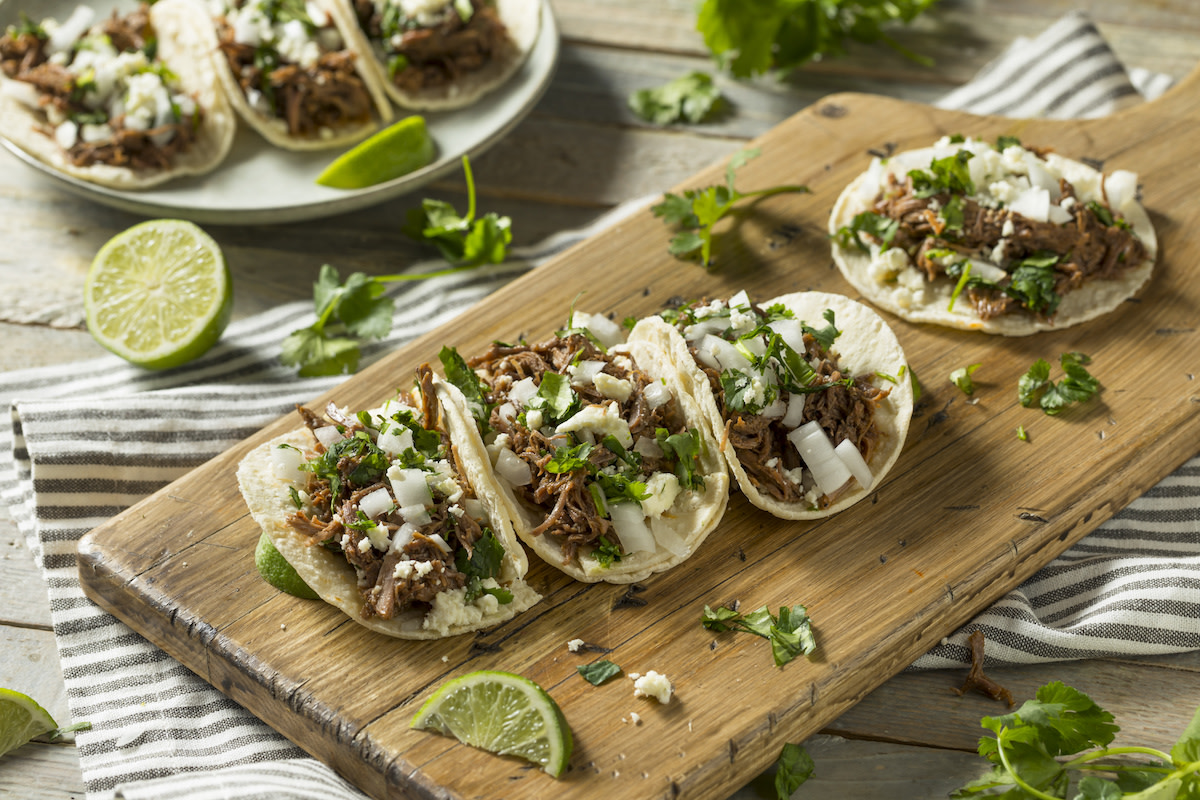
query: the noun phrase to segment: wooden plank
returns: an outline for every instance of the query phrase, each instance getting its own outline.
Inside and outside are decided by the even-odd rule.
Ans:
[[[1159,229],[1165,261],[1144,295],[1096,324],[1010,341],[894,322],[928,397],[901,460],[873,500],[814,523],[786,523],[764,516],[735,496],[721,526],[691,561],[648,582],[645,608],[613,610],[620,586],[573,587],[549,565],[532,564],[530,578],[548,599],[515,621],[478,637],[428,643],[384,641],[330,612],[271,594],[253,573],[249,554],[258,535],[240,507],[231,471],[247,447],[295,424],[284,419],[90,534],[81,546],[83,586],[96,601],[377,797],[406,792],[475,796],[535,797],[551,789],[543,775],[406,728],[414,706],[447,676],[478,667],[512,669],[542,682],[560,701],[578,739],[570,774],[552,787],[563,798],[593,797],[606,792],[712,798],[731,792],[770,763],[782,741],[796,741],[829,724],[927,648],[1121,508],[1200,447],[1195,386],[1184,375],[1200,371],[1200,348],[1185,347],[1194,319],[1200,288],[1183,276],[1198,246],[1189,236],[1200,210],[1180,202],[1200,189],[1200,176],[1177,169],[1200,111],[1196,86],[1103,123],[983,120],[867,96],[841,94],[797,115],[759,141],[765,154],[741,173],[745,187],[806,182],[813,195],[773,197],[720,233],[718,267],[707,271],[676,262],[664,252],[670,232],[648,214],[636,217],[504,288],[453,325],[421,338],[331,392],[337,403],[359,408],[390,394],[398,378],[446,343],[474,353],[493,340],[539,337],[555,327],[582,285],[588,310],[630,314],[651,313],[673,296],[723,295],[744,287],[756,297],[807,288],[847,290],[829,264],[824,215],[841,187],[867,164],[866,149],[881,145],[877,119],[893,120],[886,137],[904,146],[925,144],[944,132],[1021,133],[1022,139],[1139,170]],[[737,598],[752,606],[803,601],[819,623],[820,657],[776,671],[753,637],[713,636],[698,625],[700,607]],[[1109,392],[1075,413],[1051,420],[1017,405],[1014,386],[1031,361],[1070,349],[1086,349]],[[596,689],[579,680],[562,644],[574,635],[597,638],[629,672],[656,668],[675,679],[679,700],[662,709],[637,704],[624,681]],[[993,387],[970,406],[940,376],[971,361],[985,361]],[[721,180],[717,166],[688,182],[696,186]],[[1033,428],[1035,445],[1016,440],[1017,424]],[[406,674],[400,686],[375,679],[386,670]],[[636,708],[646,721],[635,729],[620,721]],[[196,531],[186,542],[162,534],[179,528]],[[1164,375],[1162,354],[1170,351],[1173,368]],[[946,507],[974,508],[950,519]]]

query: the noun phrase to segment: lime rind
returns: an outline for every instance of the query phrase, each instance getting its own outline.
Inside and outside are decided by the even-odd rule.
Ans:
[[[301,578],[293,566],[281,555],[264,530],[261,534],[255,549],[255,564],[261,577],[272,586],[290,595],[311,600],[319,599],[319,595]]]
[[[455,738],[465,744],[497,754],[517,757],[537,764],[553,777],[559,776],[566,767],[573,747],[573,738],[561,709],[549,694],[534,682],[520,675],[498,671],[477,671],[449,681],[437,690],[414,716],[410,726],[415,729],[431,730]]]
[[[437,152],[423,116],[413,115],[399,121],[372,136],[339,156],[325,168],[316,180],[317,184],[337,189],[349,190],[360,189],[386,182],[415,171],[432,163]]]
[[[10,689],[0,688],[0,755],[16,749],[38,736],[56,730],[57,724],[47,711],[27,695]]]

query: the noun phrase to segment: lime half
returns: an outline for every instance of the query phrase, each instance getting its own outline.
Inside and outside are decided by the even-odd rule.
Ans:
[[[255,549],[255,564],[260,574],[269,584],[286,593],[306,599],[318,599],[318,594],[307,585],[294,568],[279,552],[264,530],[261,534]]]
[[[0,688],[0,756],[19,747],[40,735],[55,730],[58,726],[49,713],[31,698],[24,694],[8,689]]]
[[[435,150],[434,143],[427,130],[425,119],[420,116],[409,116],[375,134],[337,158],[318,176],[316,183],[336,189],[360,189],[400,177],[427,165],[433,161]]]
[[[570,730],[557,704],[539,685],[523,676],[499,671],[478,671],[450,680],[435,692],[412,719],[411,727],[433,731],[454,737],[465,744],[498,754],[515,756],[540,765],[551,776],[558,777],[566,767],[573,745]]]
[[[232,310],[232,280],[224,258],[216,242],[195,224],[184,220],[161,219],[142,222],[114,236],[98,252],[86,277],[84,300],[88,330],[100,345],[134,364],[151,369],[164,369],[184,364],[205,352],[218,340],[229,321]]]

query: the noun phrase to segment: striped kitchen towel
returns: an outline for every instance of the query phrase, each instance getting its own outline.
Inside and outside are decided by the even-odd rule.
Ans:
[[[72,716],[93,726],[76,736],[88,800],[163,798],[363,798],[361,793],[83,596],[76,574],[76,543],[87,531],[338,382],[339,378],[301,380],[278,362],[280,334],[311,323],[311,304],[296,303],[232,324],[216,349],[187,367],[151,375],[114,358],[0,375],[0,401],[11,407],[11,426],[0,426],[0,500],[9,506],[45,576]],[[1117,654],[1169,653],[1200,649],[1200,463],[1195,458],[916,663],[918,668],[967,664],[966,633],[981,627],[989,640],[989,663],[1024,663]],[[1073,13],[1033,40],[1022,41],[941,105],[1014,116],[1106,114],[1164,87],[1163,79],[1126,73],[1086,17]],[[589,226],[515,253],[507,264],[394,288],[397,309],[391,336],[364,349],[364,362],[447,322],[513,278],[645,204],[634,202]]]

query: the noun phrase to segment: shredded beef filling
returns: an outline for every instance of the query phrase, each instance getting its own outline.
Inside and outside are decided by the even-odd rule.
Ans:
[[[914,196],[912,178],[906,177],[902,182],[890,174],[888,188],[877,200],[873,210],[900,223],[891,245],[903,248],[931,281],[944,274],[944,266],[927,255],[933,249],[947,249],[992,262],[999,258],[1007,264],[1046,251],[1066,255],[1056,266],[1055,292],[1061,296],[1092,279],[1114,279],[1126,269],[1140,265],[1148,256],[1143,244],[1131,231],[1116,225],[1106,226],[1085,203],[1076,202],[1069,207],[1073,221],[1064,225],[1033,220],[1007,210],[987,208],[964,196],[962,230],[947,230],[933,208],[947,204],[951,195],[944,193],[925,198]],[[972,286],[964,293],[983,319],[1024,310],[1017,300],[996,289]],[[1067,179],[1059,179],[1063,197],[1075,197],[1075,189]],[[1013,232],[1003,235],[1005,222],[1011,220]]]
[[[502,54],[507,44],[508,34],[495,9],[482,0],[472,0],[474,12],[465,24],[458,13],[449,13],[443,22],[435,26],[404,31],[383,44],[388,55],[401,57],[403,66],[392,71],[391,79],[400,90],[413,93],[454,84],[464,75],[480,70]],[[355,0],[355,10],[361,27],[374,43],[383,40],[383,13],[378,13],[372,0]]]
[[[364,533],[347,529],[343,520],[357,520],[360,499],[378,489],[390,487],[382,478],[359,486],[353,478],[363,459],[362,455],[342,457],[336,467],[342,483],[334,497],[330,481],[312,476],[307,488],[312,512],[297,511],[287,516],[287,525],[307,537],[309,546],[324,546],[343,555],[356,571],[364,618],[377,617],[388,619],[407,609],[427,610],[438,593],[463,587],[468,579],[456,568],[454,554],[463,547],[468,553],[485,532],[471,514],[454,515],[446,502],[438,502],[430,512],[431,522],[420,527],[404,549],[383,553],[372,547],[359,548]],[[457,455],[441,426],[432,383],[432,371],[424,364],[418,371],[423,406],[417,410],[424,428],[439,431],[442,438],[441,448],[455,465],[456,478],[466,497],[476,496],[458,468]],[[302,405],[296,408],[310,432],[330,424],[344,426],[347,438],[362,430],[376,440],[379,431],[364,427],[356,417],[346,416],[331,402],[326,410],[327,419]],[[425,576],[412,572],[406,577],[396,578],[395,567],[406,557],[414,561],[428,561],[434,566]],[[393,535],[405,522],[396,509],[378,519]],[[436,533],[450,546],[447,554],[431,537]],[[314,435],[314,449],[319,455],[327,450]],[[350,534],[349,547],[342,547],[342,536]]]
[[[812,335],[806,333],[803,338],[806,349],[803,355],[814,367],[816,375],[813,383],[829,387],[805,395],[805,402],[801,425],[815,420],[835,444],[849,438],[869,463],[879,439],[879,432],[875,417],[876,409],[889,392],[873,385],[868,376],[857,376],[849,386],[839,383],[846,378],[838,364],[836,353],[826,351]],[[726,425],[726,436],[753,485],[761,491],[783,502],[802,502],[806,488],[787,476],[787,472],[804,465],[796,448],[786,437],[790,431],[780,420],[728,409],[719,371],[695,360],[707,377]],[[818,499],[818,508],[827,508],[835,502],[843,489],[833,495],[821,495]],[[780,396],[786,403],[790,394],[781,389]],[[757,306],[750,306],[760,318],[765,317]],[[689,349],[695,358],[695,348],[689,344]]]
[[[355,65],[356,54],[347,49],[322,53],[314,65],[306,68],[294,63],[270,63],[255,46],[235,41],[233,27],[219,20],[218,31],[219,47],[247,98],[261,96],[270,109],[272,118],[285,122],[288,135],[300,138],[317,138],[324,129],[334,131],[369,122],[375,109],[369,92]],[[258,105],[252,101],[251,106],[258,110]]]
[[[88,142],[81,138],[64,153],[75,167],[85,167],[102,164],[139,171],[160,171],[171,167],[177,157],[193,147],[202,112],[198,105],[194,115],[184,115],[180,121],[146,129],[125,128],[123,114],[106,120],[113,132],[112,138]],[[0,66],[8,78],[32,84],[41,95],[40,102],[45,107],[53,107],[64,116],[76,119],[93,117],[96,110],[83,103],[88,93],[76,85],[76,79],[65,67],[48,61],[44,40],[32,33],[6,34],[0,39]],[[148,6],[144,5],[122,17],[115,13],[103,23],[102,28],[119,52],[140,51],[154,41],[154,33],[149,23]],[[39,130],[52,139],[55,132],[47,126]]]
[[[583,405],[618,403],[622,418],[627,421],[635,443],[640,435],[654,438],[656,428],[666,428],[670,435],[686,431],[686,422],[675,398],[652,409],[644,396],[644,388],[653,381],[631,359],[632,369],[614,362],[614,356],[602,351],[583,335],[575,334],[537,344],[511,346],[495,344],[484,354],[469,361],[471,367],[484,369],[488,393],[485,400],[496,405],[488,422],[496,432],[508,435],[511,450],[531,467],[532,483],[513,488],[521,499],[546,511],[546,517],[531,533],[561,537],[565,564],[575,559],[580,547],[596,547],[602,536],[611,544],[620,544],[610,520],[600,515],[585,482],[587,469],[554,474],[545,470],[557,447],[569,446],[563,435],[552,439],[539,430],[530,430],[514,418],[507,421],[498,407],[506,401],[509,388],[516,382],[530,376],[538,386],[547,370],[566,375],[567,366],[578,360],[605,361],[602,372],[631,382],[633,389],[627,401],[615,401],[601,394],[591,382],[572,386],[581,397]],[[596,446],[589,455],[589,461],[599,468],[615,462],[616,456],[605,447]],[[663,458],[643,456],[642,471],[647,475],[672,469]]]

